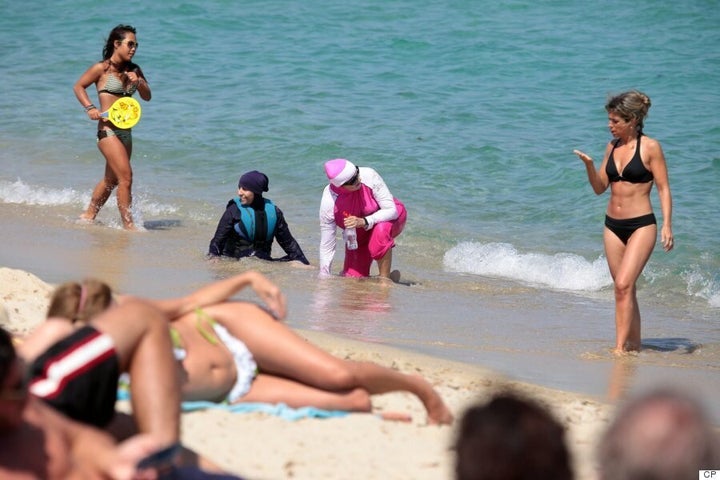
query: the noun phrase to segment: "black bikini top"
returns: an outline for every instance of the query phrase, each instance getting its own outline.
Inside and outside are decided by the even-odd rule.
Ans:
[[[644,165],[640,156],[640,141],[642,134],[637,137],[637,143],[635,152],[631,160],[623,169],[622,174],[619,174],[614,159],[614,151],[620,140],[616,141],[610,154],[606,166],[606,173],[610,182],[625,181],[631,183],[645,183],[652,182],[654,178],[653,174]]]

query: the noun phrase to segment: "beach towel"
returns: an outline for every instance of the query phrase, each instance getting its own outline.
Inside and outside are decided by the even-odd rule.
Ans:
[[[228,411],[234,413],[251,413],[258,412],[276,416],[290,421],[294,421],[305,418],[337,418],[349,415],[349,412],[338,410],[328,410],[312,407],[306,407],[294,408],[282,403],[275,404],[265,403],[244,403],[232,404],[207,401],[186,401],[181,403],[182,412],[190,412],[209,409],[216,409]],[[118,390],[118,400],[130,400],[130,392],[123,384]]]
[[[248,413],[259,412],[277,416],[287,420],[293,421],[305,418],[334,418],[347,416],[350,412],[338,410],[327,410],[314,407],[304,407],[294,408],[282,403],[275,404],[265,403],[247,403],[229,404],[204,401],[189,401],[187,402],[182,402],[182,411],[187,412],[208,409],[219,409],[235,413]]]

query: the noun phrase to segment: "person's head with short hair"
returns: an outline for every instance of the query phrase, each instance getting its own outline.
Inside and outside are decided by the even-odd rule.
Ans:
[[[573,478],[570,454],[565,442],[565,429],[548,411],[537,403],[511,392],[496,394],[485,404],[470,407],[463,415],[458,430],[455,446],[456,450],[455,480],[511,480],[544,478],[556,480],[569,480]]]
[[[658,389],[633,399],[623,406],[601,439],[598,456],[602,480],[668,480],[696,478],[700,469],[716,469],[720,467],[720,446],[717,433],[713,430],[711,422],[703,408],[695,399],[672,389]]]
[[[104,282],[94,279],[87,279],[80,282],[68,282],[60,285],[54,291],[48,308],[47,317],[58,317],[67,319],[73,322],[87,322],[111,306],[113,300],[111,288]]]

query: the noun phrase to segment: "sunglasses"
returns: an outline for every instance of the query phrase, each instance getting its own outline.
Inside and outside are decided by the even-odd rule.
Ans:
[[[136,49],[139,47],[139,43],[138,42],[130,41],[126,41],[128,42],[124,42],[128,47],[130,49]]]
[[[343,184],[341,185],[344,186],[355,186],[359,179],[359,167],[356,167],[356,172],[354,176],[349,180]]]

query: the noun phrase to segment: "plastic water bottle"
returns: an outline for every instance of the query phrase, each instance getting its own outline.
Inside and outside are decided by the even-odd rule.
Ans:
[[[355,250],[358,248],[356,227],[349,227],[344,230],[344,234],[345,238],[346,246],[348,250]]]

